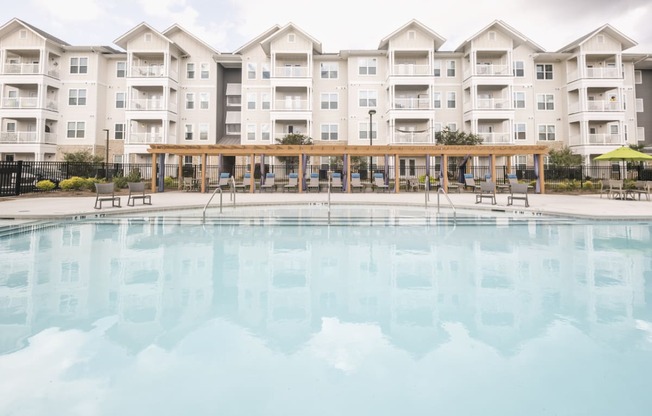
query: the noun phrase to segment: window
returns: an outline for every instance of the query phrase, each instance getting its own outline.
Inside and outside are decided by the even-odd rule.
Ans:
[[[193,63],[187,63],[186,66],[186,73],[187,79],[194,79],[195,77],[195,64]]]
[[[26,39],[27,37],[27,30],[23,30],[25,29],[19,31],[19,38],[22,39]]]
[[[452,132],[456,132],[457,130],[457,124],[455,123],[448,123],[447,126],[448,130]]]
[[[209,79],[210,73],[210,67],[208,63],[201,63],[200,66],[200,78],[203,79]]]
[[[189,141],[192,140],[193,140],[193,125],[191,124],[185,124],[185,130],[184,139]]]
[[[337,109],[338,107],[338,94],[336,93],[322,93],[321,96],[321,109]]]
[[[337,79],[338,77],[338,72],[339,68],[337,63],[321,63],[320,66],[321,79]]]
[[[125,132],[125,124],[123,123],[116,123],[114,126],[114,139],[117,140],[124,140]]]
[[[116,77],[120,78],[124,78],[126,75],[126,62],[124,61],[118,61],[120,62],[116,62]]]
[[[638,84],[642,84],[642,71],[640,70],[635,70],[634,75],[635,83]]]
[[[377,107],[377,90],[359,90],[359,107]]]
[[[205,123],[201,123],[200,125],[199,123],[199,140],[203,140],[204,141],[208,140],[209,128],[209,124]]]
[[[359,64],[359,75],[375,75],[377,72],[377,58],[360,58],[358,62]]]
[[[539,133],[538,138],[539,141],[554,141],[555,139],[555,126],[553,125],[539,125],[538,129]]]
[[[264,110],[269,110],[271,107],[271,94],[269,93],[261,93],[261,108]]]
[[[183,160],[184,165],[192,165],[193,163],[193,156],[184,156],[184,162]]]
[[[119,164],[123,163],[123,155],[121,154],[114,154],[112,158],[113,162],[113,163],[117,163]]]
[[[88,69],[88,58],[82,57],[71,57],[70,60],[70,74],[83,74],[87,73]]]
[[[85,136],[85,122],[68,122],[67,125],[67,138],[84,138]]]
[[[450,60],[448,61],[447,62],[447,77],[455,77],[456,73],[456,63],[454,60]]]
[[[247,66],[247,79],[252,79],[250,80],[256,79],[256,64],[252,63],[248,63]]]
[[[407,39],[410,40],[414,40],[416,37],[416,32],[413,30],[411,30],[407,32]]]
[[[70,89],[69,92],[69,105],[74,106],[81,106],[86,105],[86,89]]]
[[[256,138],[256,125],[254,124],[247,124],[247,140],[255,140]]]
[[[525,108],[525,92],[513,92],[514,108],[519,109]]]
[[[513,73],[515,77],[524,77],[524,62],[522,61],[515,61],[513,64]]]
[[[226,133],[229,135],[241,134],[241,128],[240,124],[227,124],[226,127]]]
[[[490,40],[496,40],[496,32],[492,31],[488,32],[489,41]]]
[[[537,94],[537,109],[540,110],[554,110],[554,95],[552,94]]]
[[[256,93],[247,93],[247,109],[253,110],[256,109],[256,102],[257,96],[256,98]]]
[[[456,93],[454,92],[448,92],[447,95],[447,108],[451,109],[456,108]]]
[[[363,122],[359,123],[359,139],[363,140],[365,139],[369,139],[369,123],[367,122]],[[372,139],[378,138],[377,137],[377,123],[373,121],[372,126]]]
[[[209,93],[204,92],[200,92],[202,93],[199,93],[200,109],[209,109]]]
[[[644,112],[644,100],[641,98],[637,98],[635,102],[636,110],[636,112]]]
[[[144,36],[144,41],[147,42],[151,42],[152,38],[152,34],[150,33],[146,33]]]
[[[296,39],[296,35],[294,33],[290,33],[289,35],[288,33],[288,42],[291,43],[295,43]]]
[[[336,124],[322,124],[321,127],[321,140],[338,140],[338,125]]]
[[[524,123],[515,123],[514,126],[514,139],[517,140],[525,140],[526,138],[526,124]]]
[[[551,64],[537,64],[536,67],[536,78],[539,80],[552,80],[553,78],[553,65]]]
[[[261,127],[261,139],[264,141],[270,141],[271,136],[270,133],[270,125],[268,124],[262,124]]]
[[[195,107],[195,94],[193,93],[186,93],[186,103],[185,108],[188,109],[194,109]]]
[[[435,109],[439,109],[442,108],[442,96],[441,92],[433,92],[433,106]]]
[[[262,64],[261,73],[262,71],[262,79],[270,79],[270,65],[269,63],[266,63]]]
[[[440,60],[436,60],[434,61],[433,62],[433,73],[434,77],[441,77],[441,62]]]
[[[125,92],[116,92],[116,95],[115,108],[125,108],[125,99],[126,95]]]

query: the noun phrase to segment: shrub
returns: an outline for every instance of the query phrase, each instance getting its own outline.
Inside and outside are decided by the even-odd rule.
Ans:
[[[85,182],[84,178],[78,177],[79,176],[74,176],[71,178],[63,180],[59,183],[59,187],[63,190],[69,191],[72,190],[80,190],[84,188]]]
[[[562,182],[558,183],[557,188],[558,191],[566,191],[569,189],[569,185],[567,181]]]
[[[82,189],[93,191],[95,191],[95,183],[104,183],[105,181],[101,179],[93,178],[86,178],[84,179],[83,180],[83,184]]]
[[[171,188],[175,186],[176,184],[176,180],[173,178],[169,176],[166,176],[164,179],[164,184],[165,188]]]
[[[418,178],[419,183],[421,184],[425,184],[425,175],[420,175]],[[433,185],[436,183],[437,179],[435,176],[430,176],[430,184]]]
[[[129,182],[127,178],[123,176],[116,176],[113,178],[113,182],[116,189],[120,189],[125,188],[129,185],[126,184]]]
[[[52,181],[48,180],[42,180],[37,182],[36,187],[38,190],[43,191],[50,191],[55,190],[56,186]]]
[[[142,178],[141,174],[139,169],[132,169],[126,177],[128,183],[129,182],[141,182]]]
[[[582,189],[589,190],[593,190],[594,188],[594,186],[592,182],[587,180],[587,181],[584,182],[582,186]]]

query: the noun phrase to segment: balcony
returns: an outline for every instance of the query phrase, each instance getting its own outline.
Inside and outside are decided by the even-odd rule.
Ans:
[[[30,63],[26,64],[16,63],[6,63],[3,68],[3,72],[5,75],[16,74],[38,74],[39,72],[40,63]]]
[[[7,144],[56,144],[57,141],[57,137],[55,133],[43,133],[39,135],[38,133],[33,131],[12,132],[8,132],[0,132],[0,143]]]
[[[431,143],[431,135],[427,132],[396,132],[394,135],[394,144],[427,144]]]
[[[276,67],[275,70],[274,77],[281,78],[305,78],[309,77],[309,71],[307,66],[283,66],[281,67]]]
[[[169,77],[177,81],[178,77],[177,72],[171,69],[166,73],[165,65],[161,63],[162,64],[152,64],[144,66],[131,66],[130,77],[135,78],[154,78]]]
[[[413,97],[415,98],[395,98],[393,108],[401,110],[406,109],[422,109],[427,110],[431,108],[430,103],[430,98],[419,98]]]
[[[37,107],[38,97],[4,97],[2,100],[2,107],[10,109],[20,109],[27,108],[32,109]]]
[[[569,113],[571,114],[580,112],[584,111],[593,112],[613,112],[624,111],[622,104],[620,102],[616,101],[598,100],[600,101],[588,101],[584,109],[583,110],[579,103],[573,103],[569,105]]]
[[[512,76],[509,65],[497,65],[491,64],[489,65],[483,64],[475,66],[475,75],[482,76]]]
[[[157,111],[164,110],[165,108],[164,102],[160,99],[134,99],[130,100],[128,109],[136,111]]]
[[[392,67],[392,76],[432,76],[432,69],[430,65],[403,64],[399,64]]]
[[[502,98],[478,98],[476,101],[476,109],[483,110],[492,110],[494,109],[499,110],[510,109],[510,100]]]
[[[477,137],[478,136],[483,139],[483,144],[511,144],[511,137],[509,133],[497,132],[493,132],[491,133],[477,133]]]
[[[588,134],[588,144],[593,145],[619,145],[624,144],[623,137],[621,134]]]
[[[297,99],[289,100],[274,100],[274,106],[273,111],[306,111],[310,109],[309,102],[308,100],[295,100]]]
[[[164,144],[164,138],[161,133],[132,133],[127,137],[126,144]]]

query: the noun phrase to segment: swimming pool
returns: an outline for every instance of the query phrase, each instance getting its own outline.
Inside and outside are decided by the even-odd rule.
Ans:
[[[648,391],[652,381],[652,225],[648,223],[564,221],[528,217],[502,218],[474,223],[444,221],[396,226],[391,221],[351,226],[291,225],[234,218],[231,222],[189,220],[174,215],[143,218],[108,218],[46,226],[0,238],[0,411],[1,415],[361,415],[646,415],[652,405]]]

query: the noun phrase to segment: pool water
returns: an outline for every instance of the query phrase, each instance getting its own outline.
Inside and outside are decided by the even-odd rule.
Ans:
[[[593,415],[649,415],[652,400],[652,223],[616,223],[560,222],[532,219],[484,221],[474,224],[322,226],[185,222],[171,216],[140,219],[110,219],[60,224],[0,238],[0,415]]]

